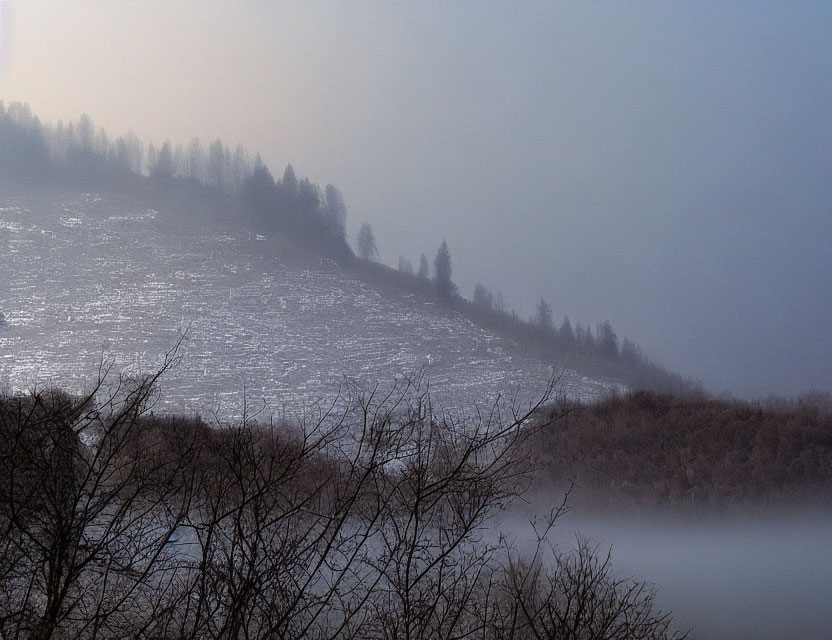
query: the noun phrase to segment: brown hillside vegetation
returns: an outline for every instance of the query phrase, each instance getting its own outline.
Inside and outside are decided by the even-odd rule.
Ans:
[[[832,416],[818,407],[800,402],[775,409],[732,401],[682,398],[648,392],[638,392],[620,397],[614,397],[588,407],[573,407],[572,413],[538,433],[535,458],[544,481],[557,484],[573,481],[582,495],[607,506],[651,505],[724,506],[731,504],[766,503],[789,497],[828,502],[832,478]]]

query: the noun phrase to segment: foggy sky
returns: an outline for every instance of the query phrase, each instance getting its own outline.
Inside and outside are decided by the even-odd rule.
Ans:
[[[113,137],[131,128],[146,142],[223,139],[259,151],[277,176],[290,161],[298,174],[342,189],[350,211],[348,232],[352,238],[362,221],[372,224],[383,261],[395,265],[400,254],[417,263],[421,251],[432,257],[443,237],[448,238],[456,282],[467,296],[478,281],[501,293],[525,317],[544,296],[559,317],[586,324],[609,318],[620,334],[636,339],[651,357],[716,389],[754,395],[799,393],[813,387],[832,390],[832,286],[828,284],[832,253],[832,10],[827,3],[573,2],[247,2],[130,0],[72,3],[55,0],[9,0],[0,3],[0,99],[27,101],[43,121],[75,120],[85,111]]]

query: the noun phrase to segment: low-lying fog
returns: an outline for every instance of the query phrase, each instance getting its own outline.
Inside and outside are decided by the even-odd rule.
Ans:
[[[616,577],[634,577],[657,586],[656,607],[672,612],[676,629],[691,629],[693,638],[819,639],[832,637],[832,554],[830,550],[832,512],[811,511],[783,513],[769,512],[746,516],[657,516],[634,512],[612,516],[593,513],[577,505],[558,520],[553,539],[564,550],[575,546],[577,534],[587,539],[603,554],[612,547],[612,568]]]

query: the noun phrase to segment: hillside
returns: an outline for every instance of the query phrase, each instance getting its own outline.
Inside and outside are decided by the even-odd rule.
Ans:
[[[542,390],[552,369],[544,360],[520,354],[515,344],[426,297],[380,282],[368,283],[338,268],[332,260],[298,249],[277,239],[182,218],[114,196],[63,194],[10,199],[0,203],[0,269],[4,274],[0,303],[8,324],[0,333],[0,380],[14,390],[55,381],[70,391],[80,391],[95,378],[102,356],[126,372],[151,371],[185,331],[181,363],[165,376],[161,408],[200,412],[217,410],[222,417],[238,414],[246,394],[249,408],[267,403],[271,412],[296,411],[314,401],[332,399],[347,378],[366,387],[391,381],[396,375],[416,375],[422,368],[442,406],[473,406],[521,388],[529,399]],[[586,400],[599,397],[618,384],[566,371],[559,392]]]
[[[567,316],[558,326],[548,303],[541,298],[534,318],[523,319],[505,305],[502,296],[477,283],[470,301],[459,294],[452,278],[451,254],[446,243],[442,242],[442,269],[436,259],[432,276],[426,254],[422,254],[418,272],[402,257],[397,270],[373,260],[378,254],[369,224],[361,225],[357,259],[346,239],[347,208],[341,190],[329,183],[323,189],[307,178],[299,178],[290,164],[276,180],[258,154],[253,158],[240,144],[233,151],[218,138],[205,149],[197,138],[186,147],[166,141],[158,149],[151,143],[147,147],[131,132],[113,139],[86,114],[76,122],[43,124],[25,103],[0,104],[0,190],[28,201],[32,193],[52,195],[35,199],[34,213],[69,211],[57,235],[74,226],[84,227],[74,204],[61,205],[67,194],[93,194],[91,198],[103,198],[106,205],[100,212],[105,220],[124,218],[120,206],[144,218],[149,211],[156,224],[175,224],[158,232],[191,239],[192,228],[212,228],[227,241],[216,253],[228,256],[231,271],[240,253],[227,239],[259,238],[270,246],[254,249],[252,255],[277,257],[278,261],[300,261],[317,273],[322,265],[331,273],[337,263],[341,270],[337,277],[361,281],[376,289],[474,325],[510,344],[509,352],[549,365],[577,370],[589,378],[615,380],[634,388],[645,388],[689,395],[702,393],[699,385],[650,361],[634,341],[619,337],[609,321],[598,322],[595,328],[577,323],[573,328]],[[100,248],[121,254],[122,246],[104,242]],[[13,232],[21,222],[12,216],[5,222]],[[88,257],[97,249],[80,246],[77,252]],[[61,331],[72,330],[70,322],[56,325]],[[132,229],[141,236],[151,227]],[[245,281],[245,286],[257,289],[258,283]],[[563,390],[574,395],[574,384]],[[425,362],[436,356],[426,351]],[[136,236],[127,239],[135,248]],[[173,317],[188,317],[178,311]],[[8,211],[16,211],[14,201]]]

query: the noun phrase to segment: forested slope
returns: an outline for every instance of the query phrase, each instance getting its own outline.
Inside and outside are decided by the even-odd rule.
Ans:
[[[308,254],[334,260],[350,276],[395,287],[462,314],[481,327],[502,335],[531,356],[558,367],[568,367],[590,377],[613,379],[635,388],[648,388],[677,393],[700,393],[699,385],[650,361],[633,340],[619,337],[609,321],[597,322],[594,332],[590,325],[572,324],[567,316],[559,325],[554,322],[548,302],[541,300],[534,317],[525,320],[506,306],[499,291],[496,296],[480,284],[475,287],[471,301],[459,295],[452,279],[451,251],[444,240],[435,256],[433,278],[429,274],[429,261],[423,252],[418,272],[402,257],[397,270],[376,261],[378,255],[369,225],[362,225],[356,258],[346,239],[347,208],[341,191],[331,183],[322,188],[307,178],[299,178],[290,164],[277,180],[260,157],[239,145],[231,149],[218,138],[205,147],[196,137],[186,145],[163,142],[160,146],[146,145],[131,131],[114,138],[85,114],[76,122],[43,124],[26,104],[14,103],[7,106],[0,103],[0,186],[11,196],[51,191],[59,198],[80,192],[102,194],[155,209],[165,218],[182,224],[222,226],[232,233],[260,233]]]
[[[684,398],[647,391],[615,397],[587,406],[574,406],[567,417],[540,432],[535,450],[542,480],[548,483],[563,484],[573,480],[578,485],[578,494],[608,506],[681,504],[693,506],[772,502],[792,498],[829,503],[832,486],[832,417],[827,394],[817,394],[795,402],[771,406],[734,401]]]

